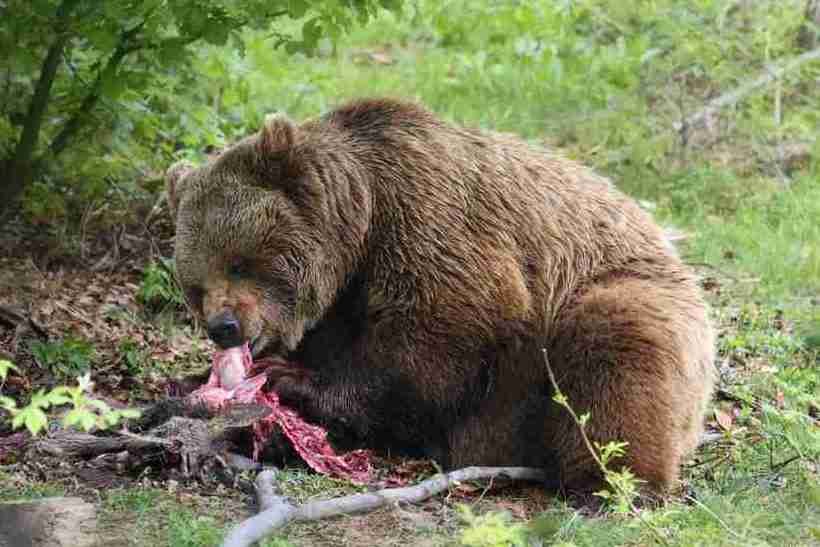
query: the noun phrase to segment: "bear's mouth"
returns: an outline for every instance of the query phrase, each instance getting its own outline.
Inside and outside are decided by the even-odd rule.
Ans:
[[[258,335],[250,340],[250,346],[251,354],[254,359],[258,359],[262,357],[280,357],[285,358],[288,352],[282,340],[280,339],[273,339],[270,337],[263,335]]]
[[[272,337],[261,333],[248,340],[252,356],[255,360],[264,357],[277,357],[285,359],[295,351],[289,350],[282,337]],[[304,335],[314,330],[320,322],[312,320],[305,321],[305,331],[302,338],[304,341]]]

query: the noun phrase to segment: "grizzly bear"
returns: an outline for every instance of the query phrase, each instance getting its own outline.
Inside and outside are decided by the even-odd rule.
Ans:
[[[204,320],[210,337],[223,348],[249,342],[255,356],[277,355],[296,365],[268,380],[283,402],[328,429],[338,448],[369,447],[388,454],[434,458],[445,469],[470,465],[543,467],[553,486],[585,493],[601,485],[602,476],[570,415],[554,401],[544,356],[548,356],[559,387],[577,413],[591,413],[585,430],[594,442],[626,441],[627,453],[620,461],[657,493],[675,484],[681,462],[697,444],[713,383],[714,333],[696,279],[650,216],[603,177],[574,162],[510,136],[454,126],[417,104],[389,99],[356,100],[299,125],[280,113],[269,117],[259,133],[246,137],[204,167],[176,164],[167,173],[168,199],[176,224],[175,255],[179,279],[192,309]]]

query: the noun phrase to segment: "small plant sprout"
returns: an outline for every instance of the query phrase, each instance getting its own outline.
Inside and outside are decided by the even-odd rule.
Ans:
[[[595,495],[603,499],[610,508],[617,514],[631,514],[638,517],[652,532],[655,537],[663,544],[668,544],[667,540],[653,524],[645,520],[633,501],[638,497],[641,481],[627,467],[623,467],[620,471],[610,470],[609,465],[612,461],[625,455],[628,443],[619,441],[611,441],[605,444],[593,443],[586,432],[586,426],[591,417],[588,412],[579,416],[571,406],[566,396],[561,391],[549,362],[547,350],[542,351],[549,378],[555,392],[552,398],[556,403],[565,408],[578,426],[583,440],[590,454],[602,472],[605,482],[609,485],[609,489],[596,492]]]
[[[103,401],[90,396],[93,385],[90,378],[91,374],[87,373],[77,378],[77,386],[58,386],[47,392],[43,389],[36,392],[26,406],[19,409],[13,399],[0,395],[0,405],[12,415],[12,429],[24,427],[33,435],[37,435],[48,426],[47,409],[69,404],[72,408],[62,416],[61,425],[66,428],[78,428],[84,431],[95,429],[107,429],[116,425],[124,419],[135,418],[140,415],[139,411],[132,409],[113,409]],[[15,367],[0,360],[0,377],[5,378],[5,373]]]

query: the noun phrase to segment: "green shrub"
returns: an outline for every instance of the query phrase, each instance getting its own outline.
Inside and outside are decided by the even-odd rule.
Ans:
[[[154,261],[148,264],[143,272],[143,277],[137,295],[137,299],[149,312],[157,314],[172,309],[182,309],[185,304],[183,293],[176,279],[174,260],[163,258],[158,261]]]
[[[30,348],[38,364],[59,376],[68,377],[78,376],[88,371],[95,354],[95,347],[89,342],[77,337],[69,336],[59,341],[51,342],[32,341]]]

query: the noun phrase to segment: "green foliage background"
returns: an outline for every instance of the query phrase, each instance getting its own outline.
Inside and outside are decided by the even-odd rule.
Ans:
[[[161,168],[181,148],[197,148],[221,143],[246,127],[238,118],[223,118],[200,69],[215,50],[244,52],[244,32],[265,32],[270,50],[281,48],[289,53],[313,51],[321,37],[336,38],[353,24],[362,24],[385,8],[397,9],[401,0],[355,0],[311,2],[307,0],[45,0],[5,0],[0,5],[0,101],[0,164],[4,178],[0,193],[6,202],[12,202],[17,186],[27,185],[27,213],[41,221],[64,215],[90,201],[105,199],[124,204],[144,189],[134,181]],[[33,170],[34,184],[21,174]]]

